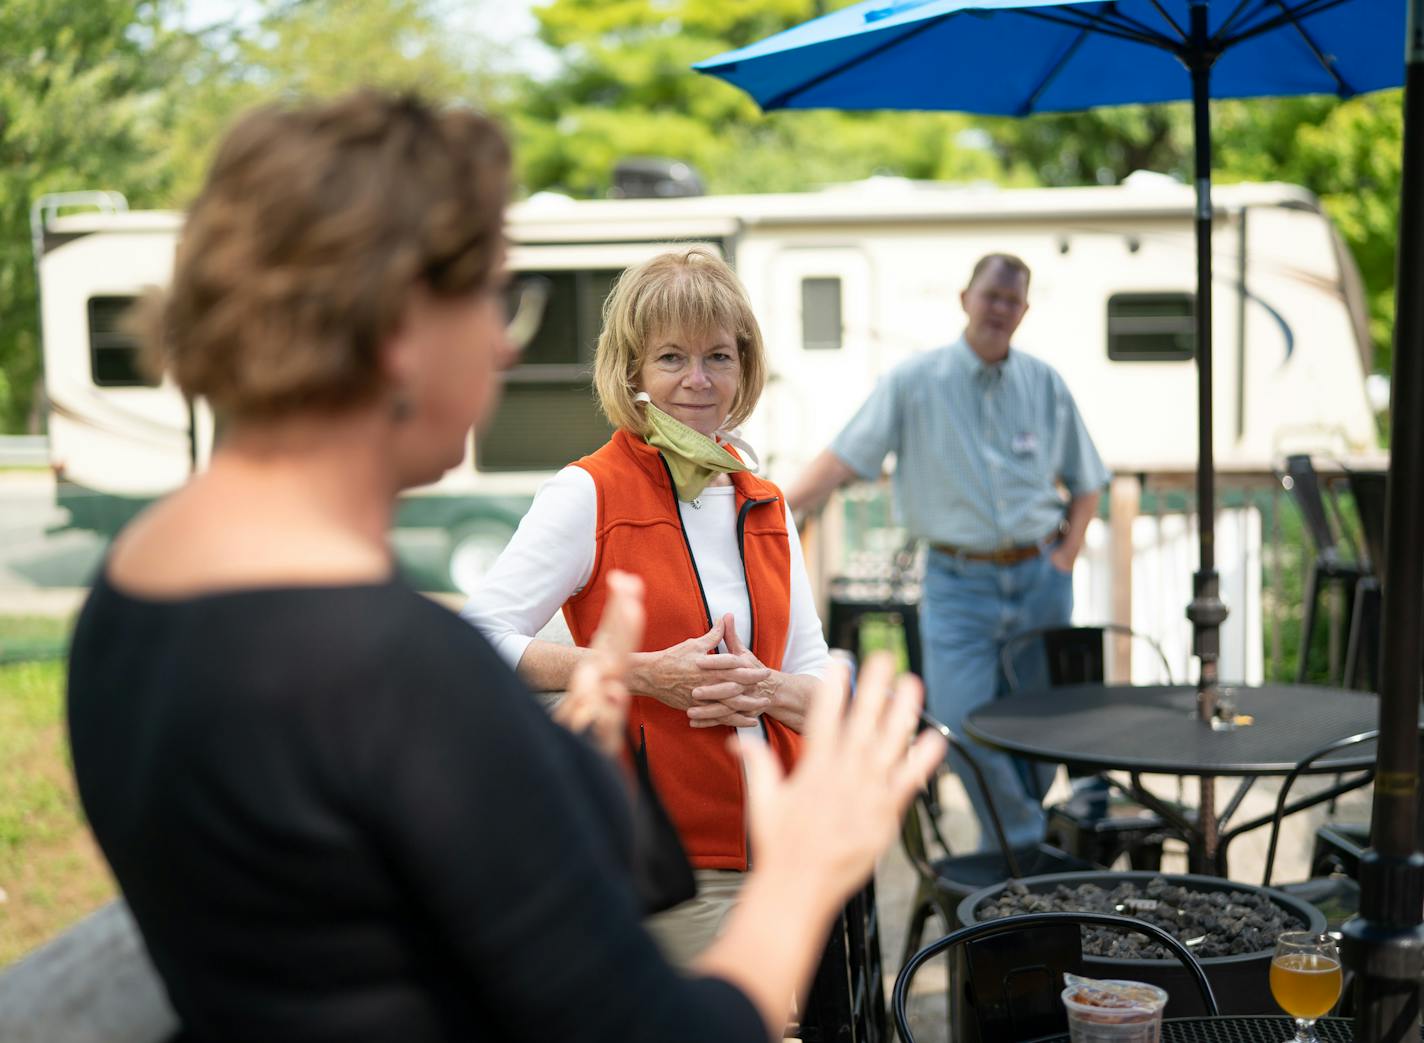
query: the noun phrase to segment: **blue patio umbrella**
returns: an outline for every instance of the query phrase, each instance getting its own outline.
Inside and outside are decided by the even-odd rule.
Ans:
[[[1203,719],[1228,726],[1235,710],[1218,704],[1219,627],[1226,615],[1214,566],[1214,497],[1211,404],[1211,235],[1209,98],[1332,93],[1345,97],[1404,83],[1405,8],[1401,0],[917,0],[867,0],[694,66],[748,91],[764,109],[805,108],[950,110],[1012,116],[1124,104],[1192,100],[1194,110],[1197,280],[1196,316],[1199,417],[1198,497],[1200,561],[1188,614],[1194,625],[1194,652],[1200,658],[1199,706]]]

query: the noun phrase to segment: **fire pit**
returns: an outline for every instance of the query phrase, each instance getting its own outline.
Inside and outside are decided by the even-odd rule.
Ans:
[[[1326,918],[1310,905],[1284,893],[1214,877],[1133,872],[1085,872],[1022,878],[982,890],[964,899],[956,912],[964,925],[1017,913],[1070,910],[1108,912],[1145,919],[1178,937],[1198,956],[1215,991],[1223,1014],[1278,1014],[1269,990],[1269,967],[1276,935],[1283,930],[1326,930]],[[1133,979],[1157,985],[1169,991],[1168,1018],[1204,1014],[1194,986],[1184,970],[1160,945],[1126,933],[1087,927],[1084,931],[1084,972],[1092,977]]]

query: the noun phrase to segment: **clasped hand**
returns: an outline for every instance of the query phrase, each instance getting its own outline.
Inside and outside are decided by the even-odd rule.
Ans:
[[[685,711],[692,727],[701,728],[720,726],[740,727],[755,726],[758,717],[771,706],[774,693],[774,672],[761,663],[739,638],[731,613],[718,620],[708,632],[648,655],[647,663],[633,680],[635,690],[646,692],[672,708]],[[725,642],[727,653],[714,651]]]
[[[775,672],[763,665],[738,637],[733,617],[729,613],[721,621],[726,652],[706,654],[696,660],[695,666],[704,681],[690,692],[692,701],[686,711],[691,727],[698,728],[720,726],[743,727],[755,725],[758,718],[771,707],[775,692]]]

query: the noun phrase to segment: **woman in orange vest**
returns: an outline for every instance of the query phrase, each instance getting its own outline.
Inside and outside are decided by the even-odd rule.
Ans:
[[[766,743],[788,770],[795,761],[809,699],[828,657],[794,526],[779,488],[755,474],[755,459],[735,431],[750,415],[765,383],[766,366],[762,337],[743,288],[727,264],[705,248],[669,252],[625,271],[608,299],[595,362],[595,391],[615,434],[601,449],[567,467],[541,489],[519,529],[464,611],[534,690],[562,690],[583,658],[608,593],[607,576],[615,569],[637,574],[646,582],[648,621],[640,654],[634,655],[627,683],[635,695],[627,726],[632,756],[665,805],[695,871],[697,896],[649,919],[648,924],[673,961],[686,964],[715,938],[749,866],[742,767],[727,740],[734,733],[742,743]],[[577,648],[533,638],[560,606]]]

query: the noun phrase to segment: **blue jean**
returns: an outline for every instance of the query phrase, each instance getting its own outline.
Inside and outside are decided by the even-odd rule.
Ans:
[[[929,551],[920,615],[927,703],[931,713],[969,745],[975,761],[980,766],[1011,846],[1034,845],[1043,838],[1045,821],[1042,804],[1057,767],[1032,763],[973,744],[963,733],[964,718],[974,709],[1008,692],[1001,664],[1001,648],[1014,636],[1037,628],[1067,625],[1073,602],[1071,576],[1051,565],[1047,548],[1036,558],[1005,566]],[[953,752],[949,763],[960,776],[979,821],[981,850],[996,846],[985,800],[973,774]],[[1040,643],[1029,642],[1012,664],[1021,690],[1047,687],[1046,664]]]

